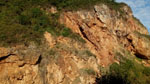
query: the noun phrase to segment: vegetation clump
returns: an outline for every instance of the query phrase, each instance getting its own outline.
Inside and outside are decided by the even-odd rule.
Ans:
[[[0,46],[9,46],[19,44],[30,43],[28,42],[33,41],[39,44],[41,43],[41,39],[43,38],[43,33],[46,31],[48,31],[53,34],[51,35],[59,36],[61,35],[67,37],[71,37],[71,38],[81,42],[85,42],[79,35],[74,33],[68,28],[58,22],[59,15],[58,13],[54,14],[48,13],[50,14],[45,14],[47,13],[43,10],[41,10],[42,7],[47,1],[52,2],[48,0],[28,0],[24,1],[20,0],[14,0],[8,1],[2,0],[4,1],[0,1]]]
[[[150,35],[142,34],[140,32],[134,31],[134,33],[140,37],[142,37],[143,39],[143,37],[148,40],[150,41]]]
[[[107,5],[111,8],[116,10],[120,10],[121,5],[120,4],[115,2],[115,0],[23,0],[25,1],[19,0],[1,0],[0,3],[0,46],[7,46],[14,45],[22,43],[28,43],[31,41],[33,41],[39,44],[40,44],[41,40],[43,36],[44,31],[49,31],[52,35],[59,36],[61,35],[65,37],[69,37],[78,41],[85,43],[85,42],[80,36],[80,35],[74,33],[73,34],[71,30],[67,28],[63,25],[58,22],[59,14],[64,10],[69,10],[86,9],[93,6],[93,5],[102,3]],[[58,13],[54,14],[48,13],[50,14],[46,14],[46,11],[42,10],[40,10],[51,6],[53,6],[57,7],[58,11]]]
[[[96,75],[96,73],[93,69],[89,68],[82,68],[84,69],[80,69],[80,73],[83,74],[92,75]]]
[[[98,84],[110,84],[114,83],[121,84],[148,84],[150,83],[149,79],[150,75],[150,68],[148,67],[143,66],[143,65],[136,62],[135,60],[126,58],[124,55],[124,57],[120,55],[120,56],[122,60],[121,59],[120,64],[115,63],[110,66],[109,72],[97,80]]]
[[[121,8],[123,4],[118,3],[114,0],[62,0],[52,1],[50,0],[49,2],[50,4],[55,6],[60,10],[64,9],[67,10],[73,10],[84,9],[88,9],[94,5],[97,4],[105,4],[109,6],[111,8],[116,10],[120,10],[120,6]]]

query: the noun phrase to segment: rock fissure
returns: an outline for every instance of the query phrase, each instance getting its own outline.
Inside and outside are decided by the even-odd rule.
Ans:
[[[16,55],[14,54],[7,54],[9,55],[0,57],[0,61],[7,59],[9,56]]]
[[[145,59],[149,59],[148,58],[141,54],[140,54],[137,50],[134,55],[139,58],[147,60]]]
[[[69,15],[65,14],[65,15],[69,20],[73,22],[73,21],[76,22],[76,25],[77,25],[81,35],[84,39],[86,39],[89,43],[91,43],[92,45],[95,46],[95,49],[98,50],[98,46],[94,42],[91,41],[86,34],[84,29],[82,28],[82,26],[81,26],[82,22],[79,21],[75,19],[70,17]],[[87,27],[87,28],[90,28],[90,26],[87,23],[85,23]],[[81,23],[81,24],[80,24]],[[79,32],[78,33],[79,33]]]
[[[40,55],[36,63],[35,64],[35,65],[40,64],[42,60],[42,56]]]
[[[84,29],[80,26],[79,25],[79,29],[83,37],[93,45],[97,48],[97,45],[96,45],[89,39],[84,31]]]

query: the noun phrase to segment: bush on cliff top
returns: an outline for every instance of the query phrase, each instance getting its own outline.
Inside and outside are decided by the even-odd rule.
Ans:
[[[110,8],[120,12],[124,12],[120,9],[124,4],[121,4],[114,1],[116,0],[48,0],[48,3],[55,6],[60,10],[73,10],[86,9],[90,9],[88,8],[93,7],[93,5],[97,4],[101,4],[101,3],[106,5],[110,7]]]
[[[77,34],[74,33],[63,25],[61,25],[58,21],[59,14],[46,14],[44,10],[41,10],[41,7],[49,0],[23,0],[25,1],[19,0],[12,0],[8,1],[4,0],[0,0],[0,46],[9,46],[19,44],[30,43],[28,42],[33,41],[39,44],[40,43],[43,36],[44,31],[49,31],[53,35],[58,36],[62,35],[63,36],[72,38],[78,41],[84,42],[82,38]],[[50,2],[53,0],[49,1]]]
[[[27,43],[31,41],[36,41],[34,42],[40,43],[43,36],[43,32],[46,31],[48,31],[54,35],[59,36],[57,35],[67,36],[76,40],[78,40],[82,42],[86,42],[77,34],[73,34],[71,30],[67,29],[57,21],[59,16],[59,14],[46,14],[45,11],[41,10],[41,8],[47,7],[53,5],[57,7],[60,11],[65,10],[75,10],[79,9],[88,8],[98,3],[105,3],[105,4],[110,6],[110,8],[117,9],[117,11],[120,7],[120,5],[113,0],[0,0],[0,46],[9,45],[14,45],[20,43]]]

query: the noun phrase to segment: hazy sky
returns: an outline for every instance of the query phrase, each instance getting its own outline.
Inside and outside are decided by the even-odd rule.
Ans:
[[[132,9],[134,16],[137,17],[148,29],[150,33],[150,0],[115,0],[118,2],[124,2],[128,4]]]

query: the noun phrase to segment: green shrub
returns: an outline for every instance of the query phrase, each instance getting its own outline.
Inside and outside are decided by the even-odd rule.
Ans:
[[[49,26],[49,18],[48,17],[43,15],[44,16],[42,16],[38,18],[37,19],[37,24],[43,27],[44,28],[48,26]]]
[[[102,3],[107,5],[111,7],[110,8],[114,9],[117,10],[115,9],[120,10],[121,5],[115,2],[115,0],[58,0],[56,1],[52,0],[47,1],[52,5],[56,6],[57,8],[61,10],[62,9],[72,10],[83,9],[88,9],[93,6],[93,5]]]
[[[134,31],[134,34],[138,35],[137,36],[142,38],[143,40],[144,38],[144,41],[149,43],[150,39],[150,35],[142,34],[140,32]]]
[[[50,56],[51,55],[55,55],[56,54],[56,50],[52,49],[49,51]]]
[[[19,23],[23,25],[31,24],[30,23],[30,18],[29,17],[24,15],[21,15],[17,18],[19,19]]]
[[[145,76],[150,76],[150,68],[149,67],[145,67],[143,71],[143,74],[147,75]]]
[[[128,84],[149,84],[150,82],[148,80],[150,79],[148,79],[150,76],[150,68],[146,67],[142,66],[144,65],[139,64],[135,61],[131,59],[128,59],[124,57],[125,58],[121,58],[125,61],[121,61],[120,64],[115,63],[110,66],[110,73],[108,73],[116,77],[120,77],[125,80]]]
[[[77,41],[81,42],[82,43],[86,43],[86,42],[80,35],[76,33],[72,33],[69,37],[76,40]]]
[[[87,74],[91,75],[95,75],[97,73],[92,69],[86,69],[84,70],[88,73]]]
[[[95,55],[88,50],[85,51],[86,53],[90,58],[92,56],[97,57]]]
[[[34,18],[40,17],[42,15],[42,11],[38,8],[33,8],[31,11],[31,16]]]
[[[96,73],[93,69],[87,68],[82,68],[84,69],[80,69],[80,73],[83,74],[92,75],[96,75]]]
[[[65,37],[69,36],[69,34],[70,36],[72,32],[71,31],[69,28],[64,28],[62,32],[62,35]]]
[[[1,41],[0,46],[9,46],[18,44],[23,43],[28,43],[30,41],[34,41],[38,43],[39,43],[40,39],[38,39],[43,37],[39,34],[40,33],[34,31],[31,29],[29,29],[23,26],[18,24],[14,24],[10,26],[6,24],[2,24],[4,25],[0,25],[0,30],[3,30],[1,31],[0,32],[0,36],[3,38],[0,38],[0,43]]]
[[[7,45],[11,44],[13,45],[23,43],[27,43],[31,41],[33,41],[39,43],[43,36],[44,31],[48,31],[53,34],[51,35],[59,36],[61,35],[67,37],[83,43],[87,42],[85,40],[81,38],[79,34],[74,33],[63,25],[58,22],[59,14],[60,16],[61,11],[68,10],[86,9],[90,9],[88,8],[93,7],[94,4],[98,4],[103,3],[109,6],[114,9],[119,10],[121,6],[113,0],[23,0],[25,1],[19,0],[9,0],[5,1],[4,0],[0,1],[0,38],[0,45],[2,46],[3,44]],[[48,7],[52,5],[56,6],[59,10],[59,12],[55,14],[46,14],[44,10],[40,10]]]

